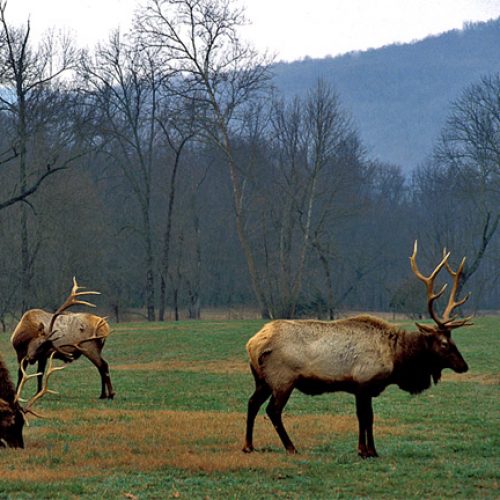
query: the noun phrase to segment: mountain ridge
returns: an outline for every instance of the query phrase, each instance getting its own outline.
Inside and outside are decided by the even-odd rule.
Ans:
[[[399,43],[360,52],[356,51],[338,56],[317,59],[309,58],[293,62],[280,62],[273,65],[274,82],[286,97],[305,95],[319,77],[333,85],[345,107],[352,115],[370,156],[387,163],[400,165],[405,173],[409,173],[429,155],[450,110],[451,103],[456,100],[467,86],[478,81],[482,76],[500,71],[500,18],[480,23],[466,23],[461,30],[453,30],[437,35],[433,35],[412,43]]]

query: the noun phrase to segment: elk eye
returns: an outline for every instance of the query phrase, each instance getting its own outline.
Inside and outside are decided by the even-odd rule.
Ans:
[[[441,342],[441,347],[444,351],[445,350],[449,348],[449,342],[445,340]]]

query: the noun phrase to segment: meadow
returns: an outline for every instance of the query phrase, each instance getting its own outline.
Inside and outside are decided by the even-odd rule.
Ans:
[[[453,335],[471,370],[459,376],[445,369],[442,382],[419,396],[411,396],[392,386],[374,401],[376,446],[381,458],[364,461],[356,455],[357,429],[353,396],[341,393],[311,397],[294,392],[284,412],[284,422],[300,454],[288,457],[263,409],[257,418],[255,432],[256,453],[241,453],[248,398],[255,387],[246,361],[245,342],[264,324],[260,321],[250,320],[116,324],[103,352],[111,367],[111,375],[117,395],[113,401],[99,400],[100,384],[98,372],[86,359],[80,359],[52,377],[50,386],[59,394],[45,396],[36,408],[47,418],[33,419],[25,430],[25,450],[0,449],[0,498],[275,498],[388,498],[499,497],[499,448],[500,318],[476,318],[474,326],[456,331]],[[14,377],[16,365],[8,334],[0,335],[0,350]]]

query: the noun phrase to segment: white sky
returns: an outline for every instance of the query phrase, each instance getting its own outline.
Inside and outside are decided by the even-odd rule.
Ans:
[[[276,55],[278,60],[295,60],[305,56],[318,57],[377,47],[395,42],[407,42],[456,28],[461,28],[465,21],[480,21],[500,17],[500,0],[239,0],[246,8],[246,13],[252,25],[245,28],[244,35],[257,49],[266,50]],[[100,40],[106,39],[109,32],[119,26],[127,30],[139,0],[8,0],[7,19],[12,24],[24,23],[30,17],[33,35],[37,37],[45,30],[51,27],[67,29],[74,35],[79,45],[92,46]]]

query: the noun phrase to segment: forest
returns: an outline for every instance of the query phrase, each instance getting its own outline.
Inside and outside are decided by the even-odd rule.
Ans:
[[[268,318],[316,317],[330,319],[352,311],[384,311],[416,317],[426,314],[425,290],[411,273],[409,261],[415,239],[419,241],[419,259],[425,269],[433,267],[445,248],[452,252],[450,262],[455,269],[466,255],[460,293],[472,292],[467,307],[476,312],[498,310],[500,286],[500,73],[493,72],[464,87],[449,107],[446,120],[425,160],[410,172],[371,155],[340,92],[324,79],[317,78],[306,91],[297,95],[283,94],[273,77],[273,61],[241,41],[237,33],[244,15],[229,2],[149,0],[136,16],[130,33],[115,32],[92,50],[79,49],[67,35],[51,32],[37,44],[32,38],[29,21],[19,27],[9,24],[6,2],[0,4],[0,318],[3,329],[31,307],[55,309],[70,288],[73,275],[83,285],[103,293],[95,302],[113,321],[199,319],[212,310]]]

